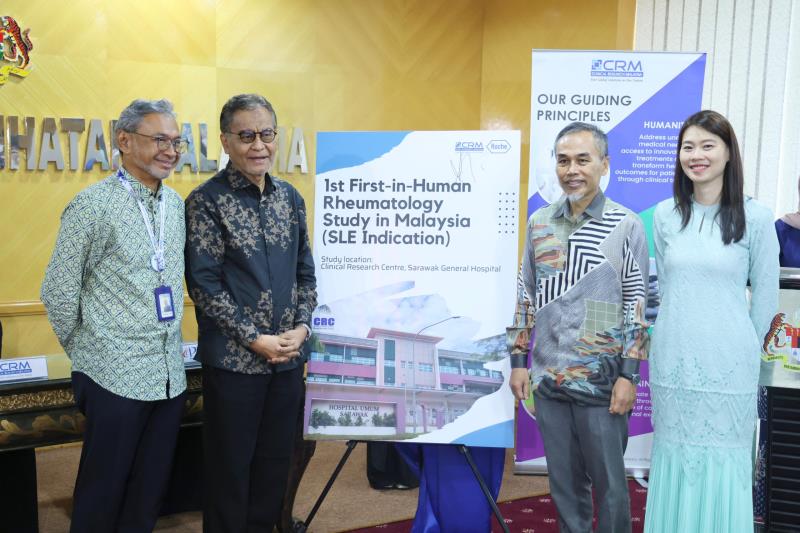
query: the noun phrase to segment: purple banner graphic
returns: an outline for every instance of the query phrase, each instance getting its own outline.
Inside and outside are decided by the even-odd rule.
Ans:
[[[539,208],[557,200],[560,193],[557,184],[553,143],[557,132],[573,120],[591,122],[608,132],[610,172],[601,179],[601,187],[607,196],[640,214],[651,242],[653,208],[660,201],[671,196],[678,134],[684,120],[701,108],[705,62],[705,53],[660,53],[534,50],[532,57],[531,157],[529,182],[528,217]],[[649,469],[650,446],[652,441],[651,408],[648,365],[645,361],[641,366],[642,380],[637,389],[637,400],[629,422],[629,443],[626,455],[626,467],[636,475]],[[545,471],[544,447],[535,419],[521,402],[517,411],[516,458],[518,471]],[[647,317],[652,323],[657,313],[657,274],[651,258]]]

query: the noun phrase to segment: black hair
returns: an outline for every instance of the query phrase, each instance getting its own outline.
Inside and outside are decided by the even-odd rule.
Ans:
[[[744,186],[743,166],[737,138],[729,121],[719,113],[709,110],[704,110],[690,116],[684,123],[678,138],[673,188],[676,210],[681,214],[681,230],[688,226],[692,213],[692,197],[694,190],[694,185],[683,170],[680,160],[680,153],[685,132],[692,126],[701,128],[721,138],[727,146],[729,153],[729,160],[725,166],[723,174],[723,183],[719,210],[715,218],[720,226],[723,243],[727,245],[742,240],[745,231]]]

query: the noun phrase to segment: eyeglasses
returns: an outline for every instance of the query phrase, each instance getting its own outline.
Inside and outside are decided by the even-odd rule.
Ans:
[[[152,139],[156,144],[158,151],[167,151],[171,146],[176,153],[182,154],[186,152],[188,148],[188,140],[181,138],[171,139],[158,135],[154,136],[142,134],[137,132],[128,132],[140,136]]]
[[[226,132],[226,134],[233,135],[237,135],[243,143],[250,144],[254,142],[257,135],[263,143],[269,143],[273,141],[277,135],[277,131],[268,128],[258,132],[251,130],[243,130],[237,133],[233,132]]]

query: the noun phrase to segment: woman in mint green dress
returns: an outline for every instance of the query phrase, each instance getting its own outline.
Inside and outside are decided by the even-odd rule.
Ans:
[[[661,303],[652,338],[650,373],[654,435],[645,523],[645,533],[728,533],[753,531],[752,490],[752,448],[756,417],[756,398],[762,342],[777,307],[779,270],[777,238],[770,209],[743,195],[743,172],[738,143],[729,121],[714,111],[701,111],[687,119],[679,135],[673,197],[657,205],[654,216],[654,236]],[[745,292],[749,279],[752,288],[750,306]]]

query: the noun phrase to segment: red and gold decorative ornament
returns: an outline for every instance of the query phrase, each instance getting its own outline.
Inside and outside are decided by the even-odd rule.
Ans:
[[[2,16],[0,19],[0,85],[4,84],[11,74],[25,78],[29,72],[26,68],[30,63],[30,51],[34,48],[29,36],[30,29],[21,30],[20,26],[14,18],[10,16]]]

